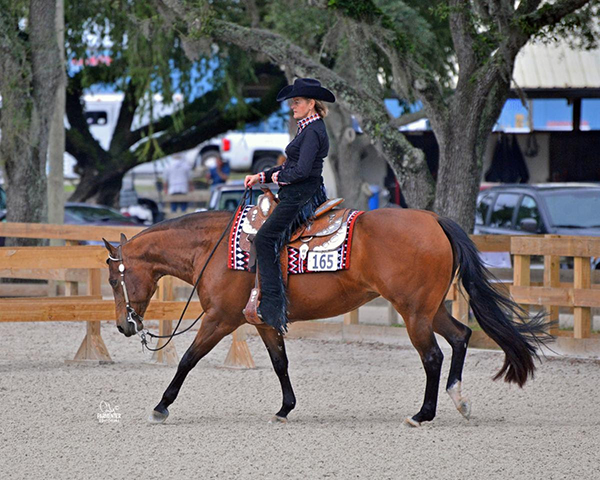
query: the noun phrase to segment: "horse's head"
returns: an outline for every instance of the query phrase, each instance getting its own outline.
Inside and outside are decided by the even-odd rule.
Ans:
[[[121,234],[121,241],[119,246],[115,247],[104,239],[105,246],[109,253],[108,263],[109,267],[109,282],[112,287],[116,306],[117,328],[121,333],[128,337],[135,334],[143,329],[143,316],[154,292],[156,284],[152,277],[151,269],[144,265],[143,261],[139,260],[134,254],[133,244],[128,244],[125,235]]]

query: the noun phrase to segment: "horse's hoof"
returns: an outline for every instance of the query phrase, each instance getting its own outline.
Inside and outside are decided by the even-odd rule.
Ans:
[[[406,417],[404,421],[405,425],[412,428],[419,428],[421,425],[421,423],[417,421],[410,417]]]
[[[469,420],[470,419],[471,411],[471,405],[468,399],[464,398],[463,397],[457,406],[457,409],[465,419]]]
[[[150,414],[148,418],[148,422],[151,424],[163,424],[166,420],[168,418],[169,414],[168,410],[165,410],[166,413],[162,413],[156,410],[153,410],[151,414]]]
[[[461,394],[461,381],[456,381],[451,387],[446,390],[448,394],[454,403],[456,408],[461,414],[464,418],[469,419],[471,412],[471,406],[469,401],[467,397]]]
[[[276,423],[286,424],[288,423],[288,419],[284,417],[282,417],[275,415],[269,420],[269,424],[278,424]]]

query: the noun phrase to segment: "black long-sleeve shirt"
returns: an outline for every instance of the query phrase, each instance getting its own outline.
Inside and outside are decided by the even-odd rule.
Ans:
[[[311,177],[321,177],[323,168],[323,160],[327,156],[329,148],[329,143],[324,121],[320,119],[306,125],[299,134],[290,142],[286,148],[286,152],[287,158],[283,165],[272,168],[264,172],[265,174],[266,182],[271,182],[274,173],[279,171],[277,182],[280,184],[290,184],[299,182]]]

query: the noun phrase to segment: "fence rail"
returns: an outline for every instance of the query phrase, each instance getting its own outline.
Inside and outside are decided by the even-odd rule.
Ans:
[[[98,241],[104,238],[112,242],[119,241],[122,232],[130,237],[140,232],[143,227],[95,227],[0,223],[0,236],[66,240],[68,247],[0,247],[0,278],[22,278],[65,282],[65,297],[16,298],[0,298],[0,322],[35,321],[87,321],[86,334],[75,360],[110,361],[110,356],[100,334],[100,320],[115,320],[115,309],[113,300],[102,300],[101,291],[102,272],[106,270],[106,251],[102,246],[76,245],[81,241]],[[511,292],[516,301],[522,304],[543,306],[548,309],[551,319],[558,320],[559,307],[571,307],[574,312],[574,339],[582,339],[591,337],[591,308],[600,306],[600,286],[592,284],[590,257],[600,257],[600,238],[552,236],[518,237],[486,235],[471,236],[481,252],[510,252],[514,259]],[[185,303],[174,301],[174,286],[181,281],[167,276],[161,281],[145,316],[149,320],[159,320],[159,332],[166,335],[172,331],[172,319],[178,317]],[[246,344],[244,329],[234,332],[232,345],[226,361],[227,365],[253,367],[254,363]],[[452,316],[467,324],[469,316],[468,298],[458,283],[454,282],[446,299],[452,302]],[[560,283],[560,257],[573,257],[574,269],[573,283]],[[531,281],[531,256],[544,256],[543,284],[537,285]],[[177,354],[172,343],[155,357],[157,361],[172,364],[177,363]],[[359,318],[357,310],[344,315],[344,324],[359,324]],[[200,312],[199,304],[193,302],[184,319],[195,318]],[[17,285],[1,284],[3,297],[20,290]],[[397,314],[390,309],[390,323],[397,323]],[[559,334],[557,325],[550,333]],[[87,285],[85,291],[79,287],[83,284]]]
[[[578,339],[590,338],[592,334],[592,307],[600,307],[600,290],[592,284],[591,257],[600,257],[600,237],[569,237],[553,235],[547,235],[543,237],[512,237],[511,242],[511,251],[514,255],[514,279],[511,293],[517,302],[528,305],[538,305],[548,307],[550,319],[556,323],[551,329],[551,334],[560,334],[558,327],[558,307],[573,307],[574,317],[574,325],[573,338]],[[544,255],[544,286],[531,286],[531,256]],[[565,286],[560,284],[560,257],[573,257],[573,285]]]
[[[65,297],[50,296],[22,299],[0,298],[0,322],[47,321],[87,321],[86,335],[73,361],[112,362],[100,332],[100,321],[116,319],[114,300],[102,300],[101,291],[102,273],[107,269],[105,248],[101,246],[79,245],[79,242],[100,241],[118,242],[122,232],[129,238],[142,231],[145,227],[59,225],[16,223],[0,223],[0,237],[8,237],[65,240],[68,245],[63,247],[0,247],[0,278],[20,278],[38,280],[65,281]],[[173,332],[172,319],[179,318],[186,302],[174,301],[174,287],[185,284],[181,280],[170,277],[162,277],[159,282],[156,292],[145,314],[146,320],[159,320],[159,335],[168,335]],[[225,362],[225,366],[253,368],[254,362],[247,346],[245,330],[239,329],[232,334],[233,341]],[[178,357],[173,341],[167,347],[155,353],[153,358],[154,362],[177,365]],[[23,287],[16,284],[1,284],[0,296],[25,293]],[[194,319],[202,312],[199,302],[191,302],[183,319],[188,320]],[[79,295],[81,284],[87,284],[86,295]],[[156,346],[161,346],[166,342],[161,338]],[[38,294],[40,289],[36,288],[34,293]]]

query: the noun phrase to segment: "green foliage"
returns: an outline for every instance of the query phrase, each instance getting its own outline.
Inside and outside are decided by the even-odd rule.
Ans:
[[[442,84],[446,84],[450,74],[454,71],[454,64],[452,56],[452,41],[446,16],[439,14],[440,8],[444,6],[446,2],[437,0],[425,3],[418,0],[397,1],[381,0],[374,0],[383,13],[389,18],[390,25],[385,28],[392,28],[397,35],[402,34],[402,40],[396,45],[403,49],[421,65],[436,72],[440,79]]]
[[[516,23],[523,32],[541,42],[549,44],[560,39],[565,40],[571,48],[588,50],[598,48],[600,36],[600,0],[592,0],[583,7],[576,11],[563,17],[557,24],[547,26],[539,30],[531,26],[528,17],[521,17],[517,19]],[[551,6],[546,4],[539,8],[541,13],[548,11]]]
[[[310,6],[306,3],[293,0],[269,1],[265,8],[264,26],[283,35],[297,45],[304,48],[307,52],[318,53],[322,51],[331,52],[335,51],[337,47],[337,38],[327,38],[327,34],[336,23],[336,19],[332,12],[327,10],[320,10]],[[329,41],[329,45],[324,45],[325,38]]]
[[[383,12],[377,7],[373,1],[369,0],[328,0],[328,6],[329,8],[338,10],[342,12],[346,15],[356,20],[371,22],[377,18],[382,16]]]
[[[32,84],[32,71],[30,61],[29,27],[28,23],[29,9],[29,2],[25,0],[0,0],[0,57],[6,55],[12,57],[12,63],[19,66],[15,76],[5,76],[0,71],[0,96],[4,96],[5,105],[10,104],[14,98],[19,107],[13,108],[10,115],[5,115],[4,122],[10,122],[15,131],[27,131],[33,109]]]
[[[191,114],[185,107],[196,98],[205,94],[206,87],[199,88],[199,80],[208,79],[211,88],[219,93],[211,107],[226,112],[227,119],[243,123],[250,110],[243,96],[242,85],[256,81],[253,60],[248,54],[234,47],[225,46],[192,60],[186,54],[183,44],[185,35],[191,40],[203,38],[209,32],[211,19],[221,16],[226,12],[241,20],[243,11],[238,2],[191,0],[185,3],[201,14],[200,28],[190,30],[184,22],[167,25],[151,3],[144,0],[90,0],[86,2],[66,0],[67,55],[70,60],[77,60],[82,66],[77,76],[83,90],[101,87],[132,93],[131,108],[135,108],[138,116],[156,118],[153,99],[159,94],[163,105],[171,104],[175,93],[183,93],[183,102],[177,104],[174,113],[170,115],[168,132],[162,131],[163,135],[177,136],[189,123],[184,117]],[[135,150],[139,163],[165,156],[157,137],[157,122],[150,122],[148,131],[144,133],[141,147]],[[90,64],[91,58],[110,58],[110,64]]]

